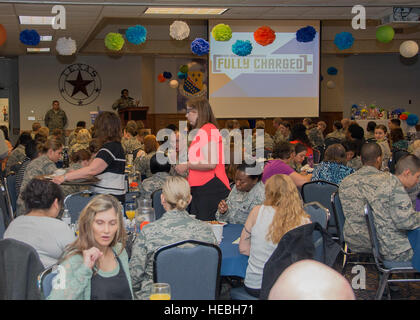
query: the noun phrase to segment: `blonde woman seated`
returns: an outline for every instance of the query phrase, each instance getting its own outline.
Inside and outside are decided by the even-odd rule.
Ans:
[[[150,291],[153,280],[153,262],[154,254],[160,247],[185,240],[196,240],[214,244],[218,244],[214,235],[210,224],[190,217],[188,213],[185,209],[191,201],[191,196],[190,187],[187,180],[178,176],[171,176],[166,179],[162,189],[161,202],[166,211],[160,219],[143,227],[133,245],[130,263],[130,272],[132,279],[134,295],[136,299],[149,299]]]
[[[98,195],[93,198],[82,211],[79,218],[79,237],[67,247],[63,256],[60,260],[57,277],[60,281],[65,281],[64,285],[53,286],[51,294],[46,298],[52,300],[132,300],[132,293],[131,280],[128,265],[128,256],[125,250],[125,242],[126,236],[120,204],[116,198],[110,195]]]
[[[69,154],[71,157],[72,153],[73,153],[83,149],[88,149],[89,147],[89,143],[91,140],[91,136],[90,132],[86,129],[82,129],[77,133],[76,138],[76,143],[75,143],[70,147]]]
[[[245,282],[245,290],[250,294],[256,297],[259,297],[261,286],[264,265],[273,253],[284,234],[297,227],[311,222],[308,214],[304,211],[298,191],[292,179],[286,175],[278,174],[270,177],[265,184],[265,200],[263,205],[254,207],[248,217],[240,238],[239,249],[240,253],[249,256],[248,265],[246,272]]]

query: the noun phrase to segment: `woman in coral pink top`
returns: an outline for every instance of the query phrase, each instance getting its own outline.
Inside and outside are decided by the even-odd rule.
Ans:
[[[223,155],[223,146],[222,137],[217,127],[217,123],[208,100],[204,98],[192,99],[187,102],[187,109],[186,118],[194,130],[192,132],[194,138],[188,150],[188,162],[184,164],[180,164],[176,166],[176,170],[180,175],[189,169],[188,180],[191,187],[192,200],[190,208],[190,213],[196,215],[197,219],[208,221],[215,220],[215,215],[219,202],[227,197],[230,191],[229,182],[225,170]]]

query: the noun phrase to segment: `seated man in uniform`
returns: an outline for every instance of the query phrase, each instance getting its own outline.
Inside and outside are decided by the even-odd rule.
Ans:
[[[387,260],[404,261],[410,261],[413,255],[413,251],[407,237],[406,231],[420,227],[420,215],[414,211],[411,201],[405,189],[417,183],[420,172],[420,160],[412,155],[400,163],[398,177],[389,173],[380,171],[382,159],[382,149],[375,143],[367,143],[362,146],[361,156],[363,167],[354,173],[344,178],[339,187],[339,195],[346,220],[343,232],[345,240],[351,251],[359,253],[371,253],[371,246],[366,221],[364,215],[364,205],[369,203],[373,211],[381,255]]]

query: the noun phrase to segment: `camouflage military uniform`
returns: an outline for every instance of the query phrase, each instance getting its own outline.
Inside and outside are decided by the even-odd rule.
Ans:
[[[264,149],[267,150],[271,151],[273,150],[273,146],[274,144],[273,140],[270,135],[266,132],[264,134]],[[256,148],[256,138],[255,134],[252,138],[253,152],[255,152]]]
[[[412,258],[413,251],[407,237],[406,230],[411,230],[420,227],[420,215],[414,211],[412,204],[403,186],[397,177],[388,173],[382,172],[371,166],[365,166],[343,179],[339,187],[339,195],[346,220],[344,226],[344,238],[351,250],[355,252],[371,252],[371,248],[368,231],[364,214],[364,207],[366,203],[370,204],[372,208],[379,242],[380,252],[386,260],[407,261]]]
[[[69,151],[69,155],[70,157],[73,153],[83,149],[89,150],[89,143],[84,144],[82,143],[75,143],[70,147]]]
[[[420,182],[418,182],[415,186],[409,189],[406,189],[407,192],[414,208],[416,208],[416,202],[417,196],[420,192]]]
[[[307,131],[307,134],[310,141],[314,147],[324,145],[324,141],[323,134],[315,127]]]
[[[281,134],[280,130],[277,130],[274,135],[273,138],[273,143],[276,144],[280,143],[281,142],[287,141],[288,139]]]
[[[216,213],[216,220],[223,221],[234,224],[245,224],[247,218],[249,213],[255,206],[260,205],[264,202],[265,198],[265,189],[264,184],[260,181],[248,192],[242,192],[237,190],[236,186],[233,187],[226,201],[229,210],[222,214],[218,211]]]
[[[23,178],[19,196],[17,202],[17,216],[25,214],[25,207],[24,202],[21,196],[23,191],[30,180],[38,176],[45,175],[53,174],[57,169],[56,164],[47,157],[47,155],[43,155],[33,160],[27,165]]]
[[[116,101],[112,106],[112,109],[117,110],[119,110],[130,107],[135,107],[135,104],[133,99],[125,98],[126,97],[122,97]]]
[[[6,169],[6,175],[10,174],[10,170],[11,168],[19,163],[22,163],[25,158],[26,158],[25,147],[24,145],[20,144],[17,148],[13,150],[9,156],[7,161],[5,171]]]
[[[150,160],[156,152],[154,151],[153,151],[148,154],[142,157],[135,158],[134,162],[135,170],[140,172],[141,175],[146,175],[147,179],[148,178],[152,176],[152,174],[150,170]]]
[[[55,110],[51,109],[46,113],[45,117],[44,122],[45,120],[45,124],[49,129],[51,134],[54,129],[64,129],[64,127],[67,123],[67,118],[66,114],[64,110],[60,109],[57,111],[53,111]]]
[[[341,140],[345,140],[345,134],[342,130],[342,129],[338,130],[334,130],[333,132],[329,133],[326,135],[325,139],[330,138],[335,138]]]
[[[85,185],[61,185],[64,195],[64,196],[85,190],[89,190],[89,186]],[[79,163],[72,163],[66,172],[67,172],[80,169],[83,166]]]
[[[382,140],[384,141],[379,141],[375,142],[381,147],[383,157],[382,166],[382,170],[388,167],[388,163],[392,155],[387,140]]]
[[[357,156],[347,162],[346,165],[347,166],[354,169],[355,170],[359,170],[363,165],[361,161],[361,157],[359,156]]]
[[[161,189],[167,177],[170,176],[169,173],[165,172],[157,172],[150,177],[142,181],[140,191],[140,198],[143,199],[150,199],[153,192],[159,189]]]
[[[151,285],[153,282],[153,260],[154,254],[158,248],[167,245],[185,240],[196,240],[216,244],[218,243],[214,235],[210,224],[190,217],[187,211],[172,210],[167,212],[158,220],[145,226],[139,234],[133,245],[131,259],[129,264],[133,290],[135,299],[149,299]]]
[[[121,141],[121,143],[125,153],[128,154],[132,154],[134,151],[142,148],[142,146],[140,142],[136,137],[132,137],[128,138],[123,137]]]

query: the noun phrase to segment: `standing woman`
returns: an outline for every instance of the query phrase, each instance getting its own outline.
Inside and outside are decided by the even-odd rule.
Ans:
[[[217,127],[217,123],[208,100],[203,97],[198,99],[192,99],[187,102],[187,110],[186,117],[189,123],[193,128],[198,130],[188,150],[188,162],[177,165],[175,170],[182,175],[189,169],[188,180],[191,187],[192,200],[190,208],[190,213],[196,215],[196,218],[204,221],[215,220],[215,214],[218,208],[220,201],[226,199],[230,191],[229,182],[225,170],[223,155],[223,146],[222,137]]]
[[[121,144],[121,123],[117,114],[107,111],[99,114],[94,123],[94,138],[97,138],[101,147],[92,162],[87,166],[77,170],[69,172],[63,175],[55,177],[53,181],[58,184],[69,181],[86,178],[90,176],[97,176],[100,180],[92,187],[92,191],[97,193],[114,195],[120,202],[125,203],[125,156],[123,148]]]

